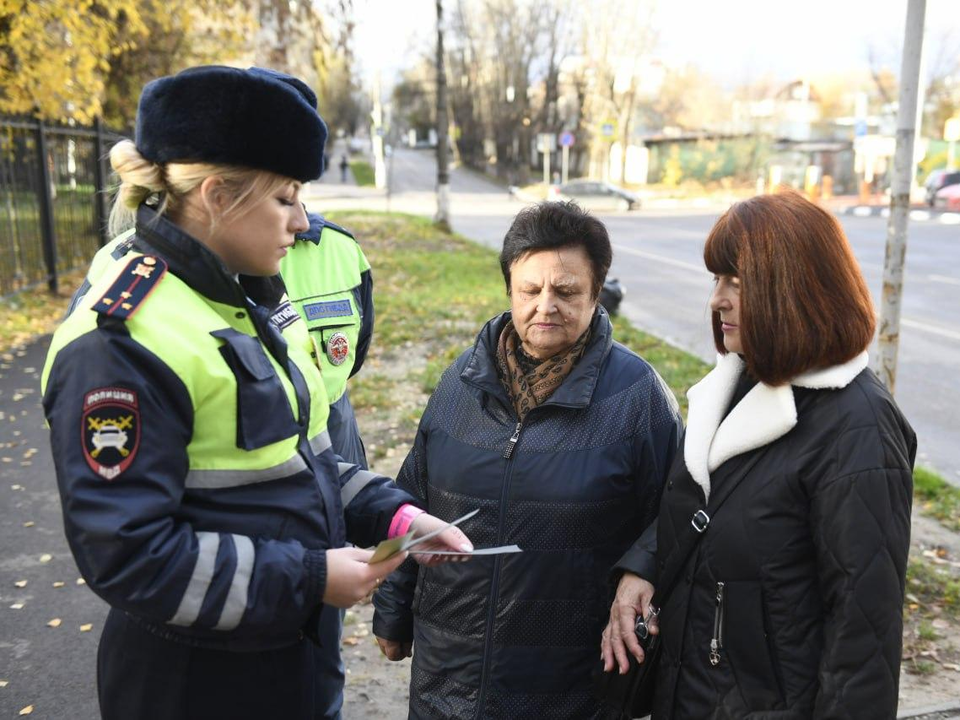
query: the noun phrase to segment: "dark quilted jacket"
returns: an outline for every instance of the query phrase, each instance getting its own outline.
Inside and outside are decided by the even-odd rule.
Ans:
[[[773,443],[728,459],[710,475],[712,489],[745,476],[716,514],[661,614],[662,652],[653,719],[751,718],[757,720],[824,718],[879,720],[896,717],[901,646],[903,593],[909,543],[915,435],[883,386],[868,368],[840,390],[793,388],[798,424]],[[655,581],[657,568],[673,561],[679,537],[689,529],[691,517],[705,500],[680,454],[671,469],[658,521],[618,565]],[[710,663],[711,639],[719,638],[717,664]]]
[[[481,512],[462,526],[478,548],[516,543],[524,553],[487,557],[410,572],[409,562],[386,582],[376,597],[375,634],[392,640],[414,640],[410,714],[416,718],[567,718],[580,720],[603,716],[591,692],[590,671],[599,658],[599,640],[612,596],[607,577],[615,562],[654,517],[666,472],[678,445],[680,422],[672,395],[648,364],[613,340],[606,312],[599,310],[593,321],[593,336],[582,360],[545,404],[529,412],[509,460],[503,454],[517,427],[517,418],[497,377],[494,360],[496,340],[509,314],[493,319],[482,330],[473,349],[464,353],[444,374],[424,413],[414,445],[397,482],[421,499],[432,514],[450,520],[478,507]]]

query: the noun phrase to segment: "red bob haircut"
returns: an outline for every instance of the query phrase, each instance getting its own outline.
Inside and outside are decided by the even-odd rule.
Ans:
[[[769,385],[782,384],[807,371],[844,363],[868,348],[875,330],[875,316],[871,297],[844,232],[833,215],[794,192],[776,194],[758,196],[731,206],[718,220],[706,240],[703,257],[707,268],[714,274],[738,276],[740,280],[740,333],[744,359],[752,376]],[[726,354],[718,312],[711,313],[715,345],[719,353]]]

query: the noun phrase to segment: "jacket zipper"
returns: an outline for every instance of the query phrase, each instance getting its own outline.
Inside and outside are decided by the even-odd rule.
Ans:
[[[715,613],[713,633],[710,643],[709,661],[712,666],[716,666],[720,663],[721,657],[720,652],[723,646],[723,639],[722,635],[723,629],[724,599],[724,582],[717,582]]]
[[[478,696],[477,710],[475,718],[482,718],[484,714],[491,650],[491,641],[496,612],[496,606],[499,594],[499,580],[503,555],[499,555],[495,557],[484,640],[484,648],[481,672],[481,683]],[[522,427],[522,421],[518,421],[514,431],[503,452],[503,458],[507,460],[499,506],[497,543],[502,545],[506,513],[506,501],[509,485],[512,478],[512,471],[513,465],[509,461],[519,440]]]
[[[514,433],[509,439],[502,456],[504,459],[509,460],[519,439],[522,428],[522,421],[517,423]]]

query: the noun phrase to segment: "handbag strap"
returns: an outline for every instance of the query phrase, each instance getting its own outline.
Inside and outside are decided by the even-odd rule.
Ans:
[[[679,549],[675,555],[678,560],[660,574],[653,600],[653,607],[661,608],[679,580],[689,559],[706,533],[712,518],[746,476],[764,452],[756,452],[737,472],[735,477],[722,484],[716,493],[712,494],[706,508],[699,509],[694,513],[685,529]]]

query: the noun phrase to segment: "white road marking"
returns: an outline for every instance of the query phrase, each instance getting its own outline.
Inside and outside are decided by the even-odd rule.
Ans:
[[[953,278],[934,274],[935,275],[929,275],[928,279],[932,281],[955,285],[960,285],[960,279]]]
[[[655,254],[618,244],[612,244],[616,251],[625,253],[659,262],[687,270],[693,271],[703,275],[711,274],[701,265],[696,265],[664,256]]]
[[[617,244],[613,244],[613,248],[617,251],[695,272],[701,275],[710,275],[704,267],[656,254]],[[900,324],[906,327],[919,330],[954,340],[960,340],[960,332],[901,317]],[[933,279],[940,276],[929,276]],[[944,278],[952,282],[952,279]]]
[[[906,318],[901,318],[901,324],[904,326],[924,331],[933,334],[939,335],[946,338],[960,341],[960,332],[958,332],[916,321]]]

